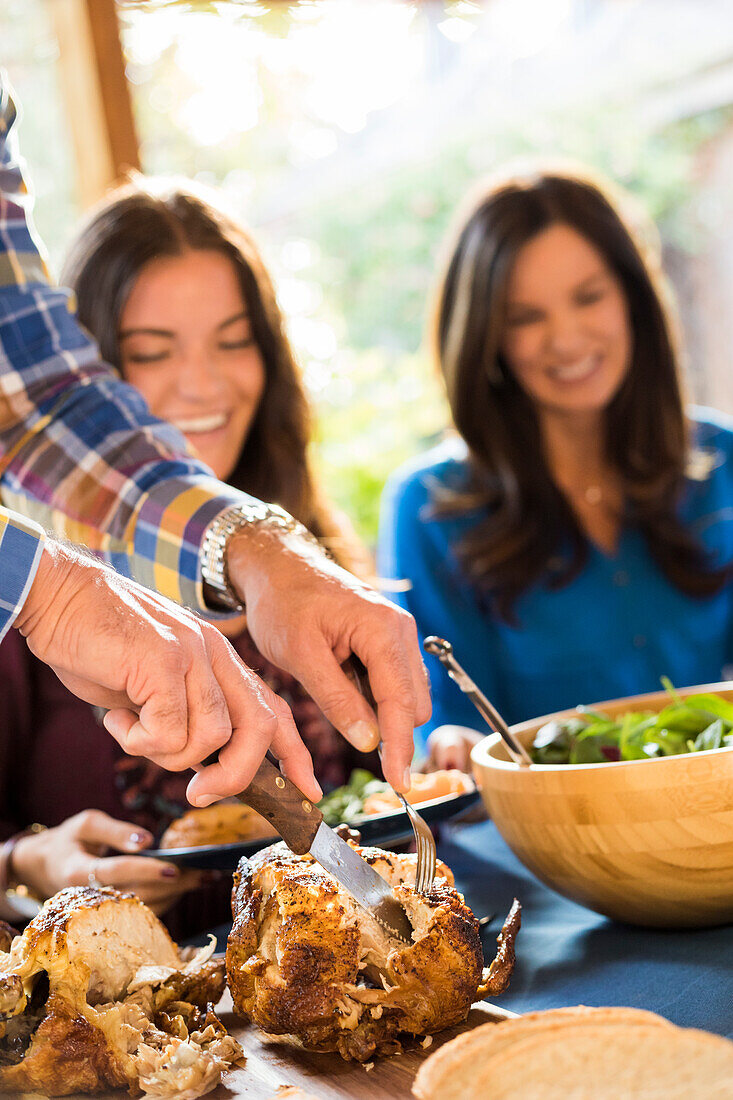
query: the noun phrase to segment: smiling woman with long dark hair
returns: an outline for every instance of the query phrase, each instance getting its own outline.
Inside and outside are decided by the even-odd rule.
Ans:
[[[99,342],[102,356],[142,392],[155,414],[164,419],[180,419],[184,433],[221,478],[263,500],[280,503],[327,543],[342,565],[363,568],[364,553],[323,495],[314,477],[309,451],[312,428],[311,408],[285,330],[273,283],[251,233],[216,202],[215,197],[178,182],[140,178],[114,192],[90,218],[69,249],[60,279],[76,293],[78,317]],[[211,305],[211,337],[203,349],[204,373],[210,379],[223,373],[235,381],[250,373],[254,354],[263,377],[257,400],[242,401],[242,389],[214,394],[195,385],[177,394],[171,380],[180,378],[200,333],[181,331],[208,320],[199,314],[205,304]],[[233,413],[218,450],[212,432],[193,430],[202,406]],[[214,304],[221,286],[210,280],[211,269],[218,270],[235,302],[231,319]],[[169,312],[177,308],[169,329],[164,329],[161,308]],[[233,320],[229,329],[218,331],[214,322]],[[183,297],[187,287],[194,303],[192,309]],[[181,265],[189,259],[188,276]]]
[[[532,170],[499,178],[473,196],[450,243],[436,291],[430,333],[432,351],[445,383],[457,435],[395,476],[386,490],[380,538],[380,573],[409,582],[400,600],[415,616],[421,633],[442,635],[453,641],[456,655],[510,723],[593,700],[656,689],[664,674],[680,685],[718,679],[733,654],[733,605],[729,583],[733,546],[733,476],[730,427],[716,414],[684,409],[673,320],[650,225],[639,226],[626,197],[584,172]],[[434,707],[429,730],[444,724],[477,726],[475,711],[439,667],[430,662]],[[439,755],[442,764],[465,761],[465,746],[458,735]]]

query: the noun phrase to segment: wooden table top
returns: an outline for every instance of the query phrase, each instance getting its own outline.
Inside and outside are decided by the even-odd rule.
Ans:
[[[417,1047],[390,1058],[375,1061],[369,1070],[359,1063],[345,1061],[337,1054],[310,1053],[277,1037],[268,1037],[251,1025],[243,1025],[226,1012],[222,1011],[222,1020],[230,1031],[240,1042],[247,1056],[246,1065],[226,1075],[224,1083],[209,1095],[212,1100],[231,1100],[235,1097],[245,1097],[249,1100],[269,1100],[278,1096],[278,1090],[286,1086],[298,1086],[318,1100],[342,1100],[347,1097],[357,1100],[410,1100],[412,1083],[419,1067],[430,1053],[449,1039],[480,1024],[503,1020],[512,1014],[481,1001],[473,1007],[466,1022],[435,1037],[427,1048]]]
[[[221,1085],[206,1095],[211,1100],[234,1100],[241,1097],[253,1100],[277,1100],[279,1093],[288,1086],[298,1086],[316,1100],[411,1100],[411,1087],[417,1070],[430,1053],[449,1039],[480,1024],[500,1021],[516,1015],[484,1001],[473,1006],[465,1023],[436,1036],[427,1048],[418,1047],[386,1059],[376,1060],[370,1070],[355,1062],[346,1062],[337,1054],[310,1053],[281,1037],[267,1036],[252,1025],[236,1019],[232,1013],[231,1000],[227,991],[216,1011],[230,1033],[242,1044],[246,1057],[245,1064],[227,1073]],[[128,1095],[123,1089],[95,1095],[101,1100],[124,1100]],[[86,1100],[79,1093],[71,1100]]]

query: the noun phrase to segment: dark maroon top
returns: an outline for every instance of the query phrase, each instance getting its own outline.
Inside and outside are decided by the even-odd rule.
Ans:
[[[93,708],[70,693],[47,666],[33,657],[19,632],[11,628],[0,647],[0,841],[36,822],[52,827],[85,808],[99,808],[114,817],[149,829],[157,839],[174,818],[190,808],[184,793],[193,772],[170,773],[141,758],[128,757],[97,720]],[[256,671],[291,707],[299,733],[313,756],[316,775],[326,791],[345,782],[354,766],[375,767],[375,759],[358,754],[336,731],[294,678],[263,659],[246,631],[231,642],[247,665]],[[165,918],[174,936],[185,938],[227,920],[230,881],[186,897]]]

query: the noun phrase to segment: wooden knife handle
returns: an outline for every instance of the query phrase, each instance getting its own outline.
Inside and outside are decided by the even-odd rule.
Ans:
[[[265,757],[248,787],[235,796],[243,803],[250,806],[268,820],[288,846],[296,854],[306,854],[310,848],[319,826],[323,819],[323,814],[300,790],[294,783],[281,773],[279,769],[269,758]],[[216,761],[218,754],[214,753],[203,762],[203,767]]]

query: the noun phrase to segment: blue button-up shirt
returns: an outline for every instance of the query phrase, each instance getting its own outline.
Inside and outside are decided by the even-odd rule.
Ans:
[[[378,562],[380,576],[407,581],[409,589],[392,597],[414,614],[421,636],[435,634],[451,641],[457,658],[510,724],[577,705],[659,689],[664,674],[678,687],[718,681],[733,658],[733,589],[729,586],[712,598],[697,599],[680,592],[661,574],[638,531],[623,529],[616,552],[609,555],[592,545],[586,566],[571,584],[553,592],[544,582],[531,586],[516,603],[518,627],[505,625],[482,608],[460,571],[455,554],[457,539],[480,517],[440,518],[430,516],[430,484],[459,484],[466,472],[466,447],[454,439],[405,466],[389,482],[384,494]],[[733,423],[711,410],[697,410],[694,437],[702,459],[700,477],[688,480],[680,510],[684,520],[712,552],[717,565],[733,561]],[[419,732],[424,737],[437,726],[448,722],[485,730],[481,717],[434,658],[427,658],[433,695],[433,716]]]

